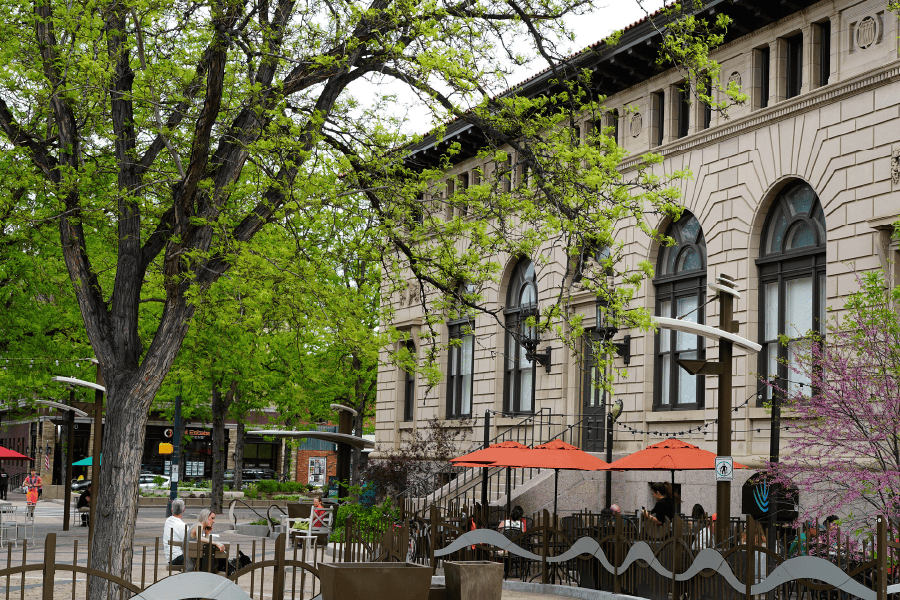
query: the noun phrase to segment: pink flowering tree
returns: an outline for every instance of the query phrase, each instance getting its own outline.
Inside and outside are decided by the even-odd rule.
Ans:
[[[796,485],[801,494],[801,519],[813,519],[835,514],[842,518],[844,527],[870,529],[877,515],[885,515],[895,524],[900,523],[900,357],[900,287],[888,289],[880,272],[858,275],[859,290],[850,295],[839,317],[829,318],[825,337],[813,334],[801,342],[802,349],[789,368],[790,380],[809,381],[811,385],[795,386],[777,380],[770,384],[784,400],[781,462],[768,464],[769,472],[777,482]]]

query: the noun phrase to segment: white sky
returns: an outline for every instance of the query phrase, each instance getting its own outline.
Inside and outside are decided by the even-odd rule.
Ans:
[[[604,38],[614,31],[621,29],[645,17],[647,12],[652,13],[662,7],[663,0],[641,0],[641,5],[635,0],[605,0],[605,4],[597,4],[593,13],[577,17],[566,18],[567,27],[575,33],[575,42],[559,47],[567,56]],[[423,133],[433,128],[429,114],[419,102],[409,102],[411,107],[405,116],[402,128],[405,133]],[[536,61],[529,65],[515,69],[509,79],[511,85],[517,84],[547,67],[544,61]],[[414,99],[410,91],[401,84],[395,83],[390,87],[384,86],[380,88],[381,93],[395,93],[401,102]],[[363,101],[374,92],[374,86],[366,82],[357,82],[355,89],[357,98]]]

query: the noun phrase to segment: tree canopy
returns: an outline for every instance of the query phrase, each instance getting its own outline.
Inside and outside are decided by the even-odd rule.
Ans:
[[[102,469],[93,552],[94,567],[111,570],[130,563],[139,466],[147,413],[185,338],[201,297],[235,264],[235,254],[267,228],[301,214],[322,225],[331,219],[354,217],[367,233],[356,259],[380,265],[383,300],[413,279],[420,286],[429,324],[441,319],[450,302],[497,315],[479,299],[481,288],[496,279],[502,257],[525,254],[544,264],[554,248],[574,258],[596,246],[610,246],[616,264],[615,228],[626,223],[654,235],[647,213],[679,214],[677,180],[687,174],[653,172],[654,154],[627,180],[616,168],[624,155],[607,132],[597,131],[585,145],[571,135],[571,125],[583,114],[603,114],[603,97],[593,95],[587,74],[564,70],[555,43],[564,32],[561,17],[590,10],[588,0],[382,0],[297,3],[293,0],[215,0],[207,2],[4,0],[0,20],[0,125],[4,164],[9,168],[0,210],[17,230],[48,220],[58,226],[59,246],[89,342],[106,380],[108,405],[103,454],[116,469]],[[439,119],[462,119],[485,134],[484,160],[504,164],[510,148],[531,174],[530,185],[511,190],[496,176],[445,200],[445,206],[467,207],[469,218],[439,218],[434,204],[419,201],[442,176],[442,168],[428,168],[405,161],[395,102],[389,92],[364,102],[352,95],[355,82],[391,80],[408,87]],[[534,98],[495,94],[506,87],[503,61],[520,59],[510,48],[512,40],[526,40],[563,90]],[[700,78],[717,72],[706,56],[716,40],[708,34],[728,21],[686,20],[680,6],[660,20],[668,33],[689,43],[691,52],[671,56]],[[565,288],[556,302],[542,308],[538,330],[570,339],[580,324],[564,310]],[[650,266],[624,265],[614,301],[623,304]],[[599,295],[610,295],[603,276],[586,286]],[[390,302],[382,302],[381,324],[390,321]],[[461,281],[474,285],[472,294],[459,294]],[[103,591],[91,582],[90,598],[98,599]],[[304,253],[308,248],[304,235],[295,238]],[[346,327],[340,334],[351,340],[356,333]]]

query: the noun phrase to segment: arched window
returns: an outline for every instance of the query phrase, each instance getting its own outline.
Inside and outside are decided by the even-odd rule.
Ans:
[[[789,365],[794,362],[797,343],[789,343],[786,348],[778,342],[779,334],[799,340],[811,330],[824,331],[825,314],[826,240],[826,225],[823,211],[816,193],[806,182],[798,181],[784,188],[772,205],[762,232],[760,257],[757,261],[760,279],[759,338],[763,348],[759,356],[759,372],[784,378],[790,391],[796,391],[800,383],[808,383],[807,379],[796,374],[786,365],[779,363],[779,359],[786,360]],[[771,388],[767,388],[767,399],[771,399]]]
[[[452,342],[448,350],[447,403],[446,415],[448,419],[470,417],[472,413],[473,379],[474,357],[474,321],[467,308],[459,304],[451,313],[448,323],[449,335]],[[460,297],[471,296],[474,292],[474,286],[465,283],[459,290]]]
[[[670,224],[665,234],[675,240],[675,245],[661,249],[657,267],[657,276],[654,282],[656,290],[656,314],[665,317],[678,318],[697,323],[705,323],[705,311],[707,254],[705,240],[699,221],[686,210],[677,222]],[[703,359],[705,353],[701,337],[671,330],[661,329],[656,340],[656,351],[654,409],[659,410],[694,409],[704,407],[704,376],[692,376],[679,367],[676,361],[680,359]]]
[[[404,421],[414,421],[415,388],[415,370],[404,370],[403,406],[404,416]],[[416,348],[413,341],[409,340],[406,344],[406,348],[411,355],[415,356]]]
[[[534,411],[534,362],[527,359],[525,347],[520,343],[521,336],[535,337],[534,329],[524,325],[527,318],[537,313],[538,299],[533,262],[524,257],[519,261],[511,278],[507,291],[506,307],[504,311],[507,331],[506,338],[504,392],[504,411],[515,413],[530,413]]]

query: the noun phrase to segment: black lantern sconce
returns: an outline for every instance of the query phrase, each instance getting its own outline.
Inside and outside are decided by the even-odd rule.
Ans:
[[[604,344],[608,343],[617,333],[618,329],[613,321],[609,319],[609,311],[610,302],[605,298],[599,296],[596,301],[596,325],[595,330],[597,339]],[[621,342],[611,342],[617,355],[622,357],[625,365],[629,365],[631,357],[630,342],[631,336],[626,334]]]

